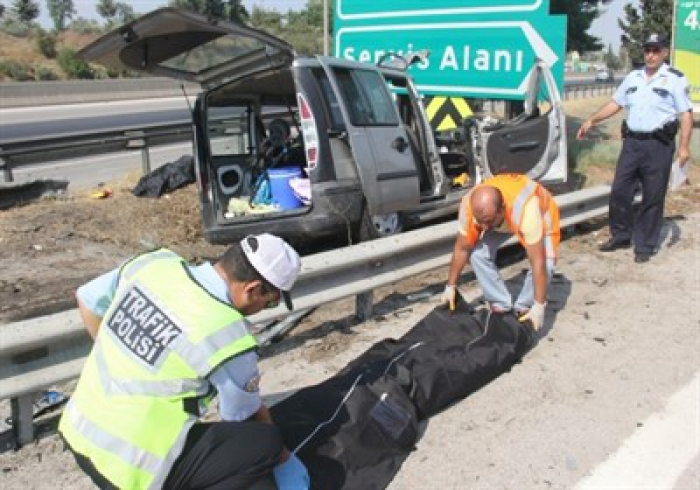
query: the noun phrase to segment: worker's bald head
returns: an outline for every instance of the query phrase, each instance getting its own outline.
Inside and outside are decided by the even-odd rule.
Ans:
[[[480,225],[488,229],[500,226],[503,220],[503,197],[499,189],[495,187],[484,185],[475,188],[470,197],[470,204],[474,218]]]

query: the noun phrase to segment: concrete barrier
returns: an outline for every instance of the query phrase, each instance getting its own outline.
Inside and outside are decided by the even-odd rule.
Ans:
[[[166,78],[138,78],[134,79],[115,79],[25,82],[10,82],[0,83],[0,108],[71,104],[120,100],[158,98],[183,96],[181,82]],[[184,89],[188,95],[199,93],[201,89],[198,84],[184,82]]]

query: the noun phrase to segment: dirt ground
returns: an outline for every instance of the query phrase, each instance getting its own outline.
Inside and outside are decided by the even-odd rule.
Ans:
[[[196,261],[215,258],[226,248],[209,244],[202,237],[199,209],[195,186],[191,185],[158,199],[135,197],[130,191],[137,181],[135,176],[104,185],[113,193],[110,197],[100,199],[92,197],[92,191],[83,191],[50,198],[0,212],[0,268],[3,272],[0,281],[0,324],[62,310],[74,304],[73,292],[80,284],[102,272],[119,265],[121,261],[138,252],[157,246],[167,246],[190,260]]]
[[[166,246],[192,261],[210,260],[221,254],[226,247],[207,244],[202,234],[196,190],[194,184],[157,199],[136,197],[130,191],[138,180],[136,176],[105,184],[112,193],[110,197],[100,199],[92,197],[93,191],[70,192],[63,196],[47,198],[22,206],[0,211],[0,307],[0,324],[57,312],[74,306],[73,291],[84,282],[109,269],[117,266],[125,259],[141,251],[158,246]],[[697,169],[691,168],[690,179],[694,183],[668,197],[666,215],[675,215],[698,201]],[[611,169],[606,167],[588,167],[587,186],[611,181]]]

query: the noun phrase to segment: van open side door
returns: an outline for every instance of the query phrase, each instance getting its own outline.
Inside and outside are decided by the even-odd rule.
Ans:
[[[485,144],[486,169],[487,176],[502,173],[518,173],[527,174],[530,178],[550,182],[562,182],[567,180],[567,161],[565,119],[562,101],[556,83],[548,66],[539,59],[534,65],[529,75],[529,87],[524,104],[524,112],[515,118],[491,129],[487,127],[484,134]]]

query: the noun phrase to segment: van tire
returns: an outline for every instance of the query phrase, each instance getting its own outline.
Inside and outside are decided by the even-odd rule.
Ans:
[[[395,235],[403,231],[403,223],[400,214],[396,213],[392,213],[385,215],[378,215],[374,216],[369,214],[369,209],[365,200],[363,201],[361,218],[356,236],[359,242],[363,242],[373,240],[379,238]]]

